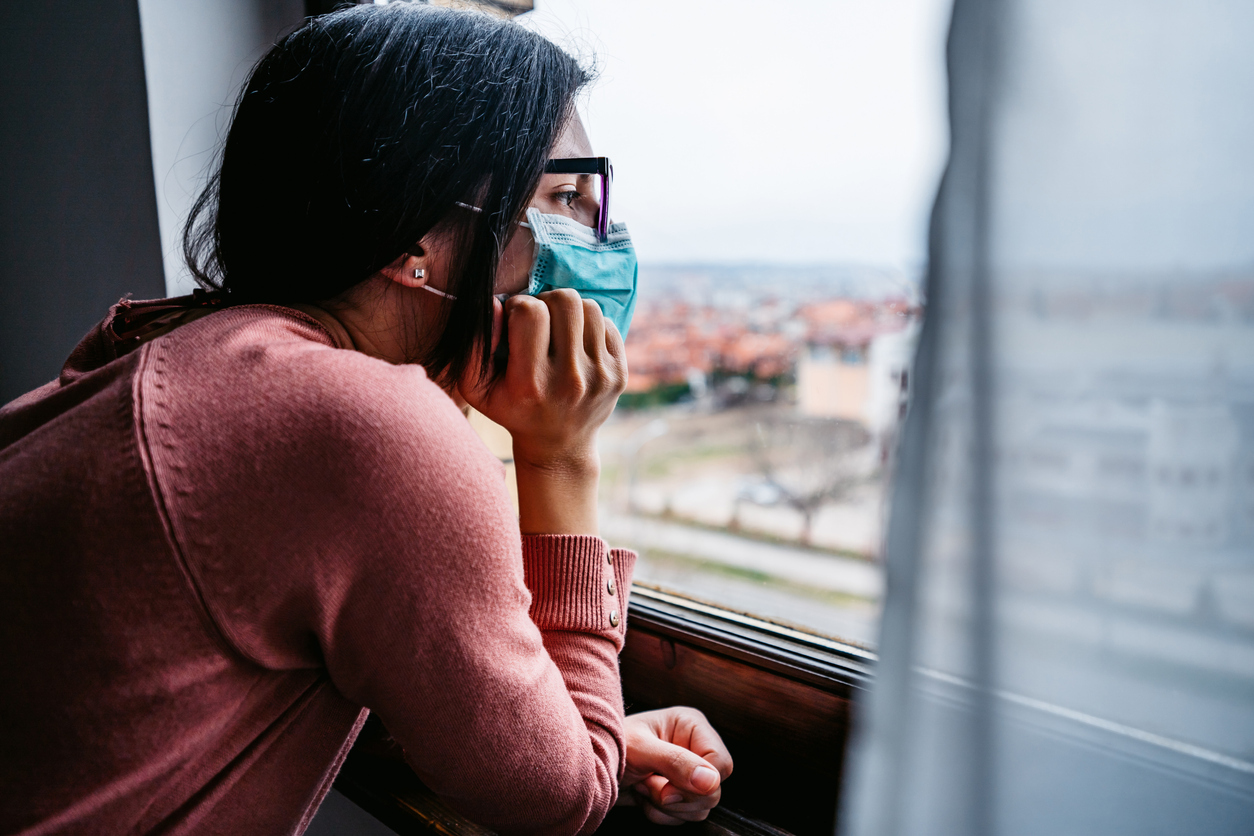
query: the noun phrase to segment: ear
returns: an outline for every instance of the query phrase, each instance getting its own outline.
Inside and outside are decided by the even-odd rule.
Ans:
[[[428,257],[422,247],[415,245],[412,249],[382,269],[380,273],[392,281],[409,288],[422,288],[427,282]]]

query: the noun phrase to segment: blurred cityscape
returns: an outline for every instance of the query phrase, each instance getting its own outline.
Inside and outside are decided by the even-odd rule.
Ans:
[[[626,344],[631,379],[615,413],[602,432],[602,534],[609,540],[641,552],[637,581],[852,642],[874,644],[883,582],[879,557],[893,444],[909,390],[911,361],[922,312],[917,280],[898,271],[845,266],[686,265],[642,267],[639,303]]]
[[[994,470],[1001,682],[1017,693],[1243,760],[1235,774],[1254,773],[1254,459],[1254,271],[1178,271],[1112,273],[1007,269],[998,275],[995,375],[997,456]],[[934,583],[926,595],[931,639],[924,664],[951,672],[963,672],[966,662],[943,650],[959,630],[954,579],[969,559],[952,524],[954,502],[944,500],[934,512],[928,568]],[[961,349],[947,349],[945,407],[935,412],[938,495],[963,496],[969,457],[962,439],[969,421],[960,406],[970,373]],[[1174,710],[1184,696],[1206,711]],[[953,341],[965,344],[959,324]]]

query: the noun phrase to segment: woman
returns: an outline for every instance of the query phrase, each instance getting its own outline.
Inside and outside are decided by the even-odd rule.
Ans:
[[[311,21],[278,44],[257,67],[240,100],[217,175],[188,223],[188,254],[209,295],[119,306],[73,352],[59,378],[0,410],[0,516],[6,613],[0,627],[7,683],[0,692],[0,831],[28,833],[299,833],[309,822],[367,713],[377,712],[423,780],[461,811],[503,833],[588,833],[616,801],[640,800],[658,823],[704,818],[732,764],[717,735],[696,711],[673,709],[624,718],[617,665],[634,556],[596,538],[596,433],[626,381],[621,335],[596,302],[566,288],[531,296],[562,245],[550,232],[574,221],[599,265],[566,264],[615,317],[631,313],[618,279],[635,267],[622,228],[607,229],[594,176],[545,172],[550,160],[592,156],[571,102],[586,78],[574,61],[545,40],[506,22],[414,5],[355,8]],[[513,433],[520,511],[511,508],[500,469],[463,418],[469,403]]]

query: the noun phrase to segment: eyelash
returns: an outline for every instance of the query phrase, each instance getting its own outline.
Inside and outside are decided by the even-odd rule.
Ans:
[[[571,206],[576,198],[580,196],[578,191],[573,190],[559,192],[555,195],[556,199],[560,202],[564,203],[567,207]]]

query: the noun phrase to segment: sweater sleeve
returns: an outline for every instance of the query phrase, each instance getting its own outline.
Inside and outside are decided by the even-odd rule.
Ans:
[[[636,557],[635,552],[607,548],[600,538],[591,537],[530,535],[522,538],[526,582],[533,595],[530,616],[542,632],[544,646],[562,674],[564,683],[587,726],[599,764],[618,764],[612,775],[617,798],[617,783],[623,775],[626,755],[621,728],[624,713],[617,660],[626,630],[626,604]],[[614,641],[613,654],[599,638],[608,629]],[[573,572],[567,555],[576,556],[575,564],[587,569]]]
[[[153,344],[143,413],[153,465],[192,584],[227,644],[266,670],[323,667],[344,696],[378,713],[421,778],[458,810],[502,834],[571,834],[592,832],[615,801],[623,763],[623,711],[617,657],[625,631],[625,601],[635,555],[608,548],[598,537],[521,536],[499,466],[449,399],[414,367],[392,367],[351,352],[298,345],[292,357],[273,347],[195,374],[165,375],[179,345],[165,340]]]

